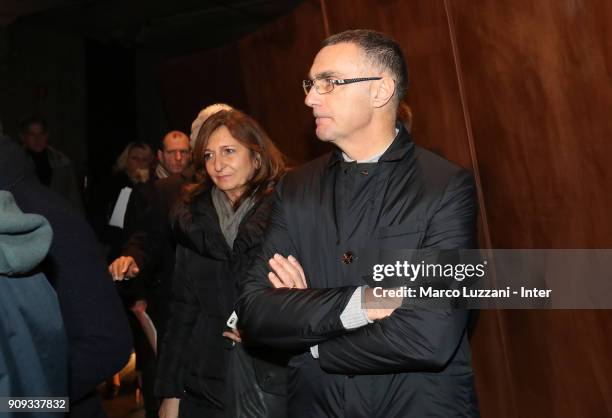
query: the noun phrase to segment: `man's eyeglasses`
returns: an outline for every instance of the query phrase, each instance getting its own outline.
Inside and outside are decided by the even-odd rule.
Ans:
[[[313,80],[303,80],[302,84],[305,94],[308,95],[313,86],[318,94],[325,94],[329,93],[333,90],[336,85],[342,85],[356,83],[366,81],[379,80],[383,77],[366,77],[364,78],[336,79],[334,78],[317,78]]]

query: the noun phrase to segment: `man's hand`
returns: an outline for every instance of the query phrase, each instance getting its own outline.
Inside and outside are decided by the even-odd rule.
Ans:
[[[268,275],[269,280],[275,288],[306,289],[307,285],[305,275],[302,267],[295,257],[290,256],[286,258],[276,253],[269,261],[269,264],[272,270]]]
[[[375,296],[372,288],[367,287],[364,291],[364,305],[369,320],[373,321],[385,318],[391,315],[397,307],[401,306],[403,299],[402,297],[392,298],[389,297],[381,298]]]
[[[158,414],[159,418],[178,418],[179,414],[179,410],[180,400],[179,398],[165,398],[162,402]]]
[[[120,256],[110,264],[108,269],[114,281],[119,281],[135,277],[139,272],[140,270],[133,257],[129,256]]]

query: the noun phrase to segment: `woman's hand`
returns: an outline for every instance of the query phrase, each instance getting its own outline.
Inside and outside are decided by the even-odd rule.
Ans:
[[[179,410],[180,400],[179,398],[165,398],[162,402],[158,414],[160,418],[178,418],[179,414]]]

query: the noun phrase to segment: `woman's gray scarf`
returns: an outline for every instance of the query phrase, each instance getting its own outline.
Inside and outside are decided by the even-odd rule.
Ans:
[[[230,201],[224,192],[213,186],[211,193],[212,201],[218,216],[221,230],[230,248],[233,248],[233,244],[238,232],[239,225],[248,211],[254,206],[254,198],[251,196],[243,200],[240,206],[234,211]]]

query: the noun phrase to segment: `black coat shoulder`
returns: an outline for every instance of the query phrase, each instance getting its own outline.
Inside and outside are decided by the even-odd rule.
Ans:
[[[332,161],[337,157],[334,152],[329,152],[313,160],[309,161],[298,167],[287,172],[278,186],[276,187],[281,193],[288,187],[294,187],[305,188],[307,184],[308,184],[318,181],[331,165]]]
[[[456,177],[467,177],[472,178],[472,174],[464,168],[433,152],[419,146],[415,146],[415,159],[422,171],[424,180],[433,187],[436,184],[444,186],[448,184],[450,180]]]

